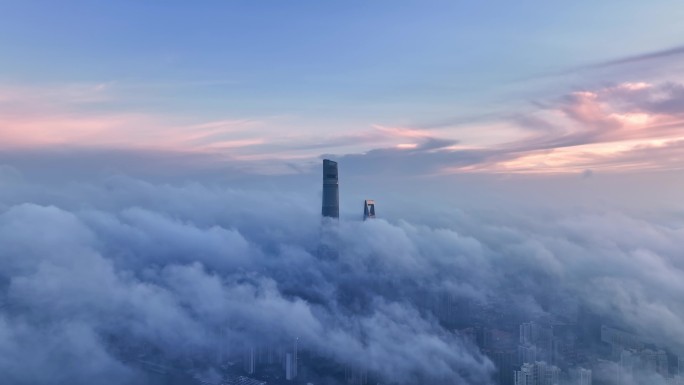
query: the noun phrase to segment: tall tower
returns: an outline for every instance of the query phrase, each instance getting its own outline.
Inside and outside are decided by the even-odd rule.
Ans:
[[[334,218],[339,218],[339,192],[338,171],[337,162],[325,159],[323,161],[323,185],[322,208],[322,216]]]
[[[374,200],[365,200],[364,203],[364,221],[366,220],[375,218],[375,204]]]

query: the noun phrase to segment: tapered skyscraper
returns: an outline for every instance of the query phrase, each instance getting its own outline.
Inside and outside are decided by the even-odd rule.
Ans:
[[[323,183],[322,206],[322,216],[324,217],[339,218],[339,192],[338,171],[337,162],[325,159],[323,161]]]

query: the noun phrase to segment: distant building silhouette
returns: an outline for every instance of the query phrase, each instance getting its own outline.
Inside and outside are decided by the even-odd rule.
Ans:
[[[248,374],[254,374],[256,371],[256,349],[253,347],[248,347],[244,354],[243,363],[243,367],[244,371]]]
[[[519,370],[514,372],[514,385],[559,385],[560,369],[554,366],[546,364],[547,363],[538,361],[534,363],[525,363]]]
[[[494,379],[498,385],[514,385],[514,376],[518,361],[517,352],[515,349],[483,349],[483,351],[487,356],[496,366],[496,371],[494,374]]]
[[[572,380],[574,381],[573,384],[580,385],[592,385],[592,370],[583,368],[575,368],[570,371],[570,375]]]
[[[297,378],[298,374],[298,344],[299,338],[295,338],[291,351],[285,353],[285,358],[283,363],[285,372],[285,380],[291,381]]]
[[[376,217],[375,210],[375,204],[374,200],[365,200],[364,203],[364,221],[370,219],[372,219]]]
[[[296,376],[295,371],[295,367],[293,355],[292,353],[286,353],[286,359],[284,364],[285,368],[285,379],[289,381],[293,380]]]
[[[345,368],[345,377],[347,384],[352,385],[368,385],[368,373],[366,369],[354,366],[350,366]]]

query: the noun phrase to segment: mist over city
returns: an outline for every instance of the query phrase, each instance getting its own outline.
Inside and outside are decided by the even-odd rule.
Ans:
[[[541,2],[391,1],[80,1],[0,1],[0,275],[0,383],[11,385],[424,385],[684,385],[684,23],[684,7],[676,1]]]

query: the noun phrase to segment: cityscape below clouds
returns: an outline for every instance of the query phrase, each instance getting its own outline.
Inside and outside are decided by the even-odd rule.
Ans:
[[[684,385],[684,100],[684,9],[678,1],[528,2],[404,1],[184,1],[56,2],[28,0],[0,2],[0,295],[0,383],[10,385],[424,385]]]

